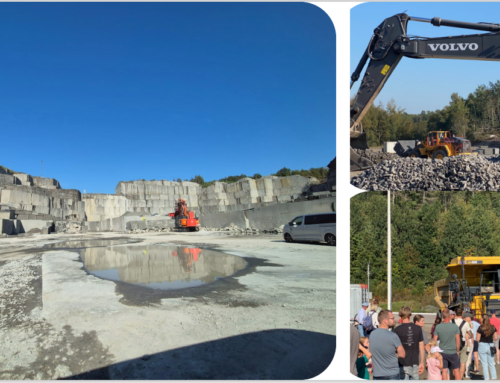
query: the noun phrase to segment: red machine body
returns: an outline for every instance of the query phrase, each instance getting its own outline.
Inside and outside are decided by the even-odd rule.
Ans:
[[[182,199],[178,199],[178,201],[176,204],[174,213],[169,213],[169,216],[175,220],[175,227],[181,229],[192,231],[199,231],[199,220],[192,211],[188,211],[186,201]]]

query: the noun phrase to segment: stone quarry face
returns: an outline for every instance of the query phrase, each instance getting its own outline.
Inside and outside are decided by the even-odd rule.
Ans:
[[[116,194],[82,194],[77,190],[62,189],[58,181],[50,178],[35,177],[22,173],[0,174],[0,210],[9,210],[9,220],[13,211],[19,220],[86,221],[101,221],[122,216],[127,213],[150,215],[165,215],[174,211],[174,204],[180,198],[186,200],[189,209],[199,215],[214,213],[240,211],[251,208],[290,201],[297,198],[312,186],[319,183],[317,179],[299,176],[279,177],[267,176],[257,180],[246,178],[231,184],[216,182],[205,189],[193,182],[157,181],[142,181],[120,182],[116,188]]]
[[[412,191],[436,191],[443,190],[448,191],[452,190],[469,191],[500,191],[500,156],[471,156],[458,156],[450,157],[440,160],[413,158],[400,158],[384,161],[352,179],[351,184],[361,189],[371,191],[383,191],[390,190],[401,191],[405,190]]]
[[[116,195],[102,194],[83,194],[83,198],[88,221],[100,221],[110,218],[119,217],[128,212],[164,215],[173,212],[174,203],[180,198],[186,200],[189,209],[201,214],[239,211],[268,204],[287,202],[297,198],[312,185],[318,183],[317,179],[298,176],[280,177],[267,176],[257,180],[246,178],[231,184],[216,182],[205,189],[193,182],[157,181],[143,181],[121,182],[116,186]]]

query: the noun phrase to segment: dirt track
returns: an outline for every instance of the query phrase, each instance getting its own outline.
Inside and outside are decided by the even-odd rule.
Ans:
[[[152,233],[137,235],[98,234],[94,235],[42,235],[0,238],[0,338],[4,339],[0,355],[0,379],[52,379],[69,377],[91,379],[304,379],[313,377],[322,372],[332,360],[335,348],[335,247],[319,244],[287,244],[278,235],[260,236],[230,236],[222,233],[202,231],[198,233]],[[97,278],[84,271],[77,250],[41,249],[41,245],[77,240],[117,238],[139,240],[144,245],[173,243],[213,249],[245,257],[251,266],[244,272],[203,287],[166,293]]]

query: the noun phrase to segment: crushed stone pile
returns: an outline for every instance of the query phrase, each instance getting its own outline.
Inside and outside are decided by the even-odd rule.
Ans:
[[[351,184],[361,189],[371,191],[381,191],[390,190],[401,191],[405,190],[412,191],[433,191],[446,190],[475,191],[500,191],[500,156],[455,156],[440,160],[413,158],[400,158],[383,162],[351,179]]]
[[[375,151],[368,149],[365,150],[361,149],[353,149],[354,152],[362,157],[368,158],[371,161],[376,164],[378,164],[384,161],[389,160],[396,158],[400,158],[398,154],[392,153],[387,153],[376,151]]]

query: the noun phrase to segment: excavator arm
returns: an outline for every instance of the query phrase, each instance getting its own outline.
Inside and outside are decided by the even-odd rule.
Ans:
[[[367,159],[356,154],[353,149],[368,149],[366,134],[362,127],[361,121],[373,103],[375,99],[403,57],[419,59],[428,58],[471,60],[500,61],[500,24],[472,23],[448,20],[438,18],[428,19],[417,17],[411,17],[403,13],[388,18],[375,29],[365,52],[351,78],[351,88],[358,79],[368,60],[368,65],[350,110],[351,164],[351,171],[362,170],[372,167],[373,163]],[[407,34],[407,26],[409,21],[427,22],[435,26],[444,26],[494,32],[487,33],[436,38],[410,38]]]

